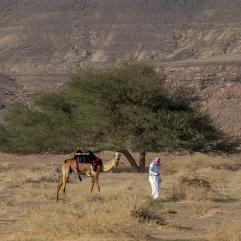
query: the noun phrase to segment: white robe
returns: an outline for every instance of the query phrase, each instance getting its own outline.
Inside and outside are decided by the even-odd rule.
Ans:
[[[149,168],[149,181],[151,185],[152,192],[151,194],[152,198],[157,199],[161,198],[160,197],[160,184],[159,175],[158,175],[160,172],[159,166],[158,166],[153,163],[152,162]]]

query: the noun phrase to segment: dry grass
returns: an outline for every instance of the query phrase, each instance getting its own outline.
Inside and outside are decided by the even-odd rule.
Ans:
[[[240,241],[241,239],[241,228],[240,223],[232,224],[231,225],[229,220],[226,225],[216,226],[210,228],[204,238],[208,240],[209,241]]]
[[[184,187],[182,185],[174,184],[170,190],[167,195],[167,199],[170,201],[177,201],[184,200],[186,197],[186,193]]]
[[[204,178],[197,176],[190,176],[192,177],[185,176],[181,176],[178,180],[173,186],[169,193],[168,194],[168,200],[176,201],[185,200],[185,199],[190,200],[200,201],[201,200],[211,200],[215,198],[216,192],[212,187],[208,180],[205,180]]]
[[[223,157],[221,156],[200,154],[196,154],[191,156],[186,155],[179,157],[174,157],[169,161],[168,162],[168,166],[167,171],[172,174],[175,173],[182,171],[187,172],[187,171],[191,172],[195,172],[201,168],[210,167],[213,169],[224,169],[228,170],[232,169],[233,160],[232,159],[225,156]]]
[[[178,157],[171,157],[163,172],[167,177],[171,175],[174,181],[170,187],[167,196],[171,200],[177,201],[180,200],[203,200],[224,199],[231,193],[236,193],[238,197],[241,192],[241,187],[235,184],[241,182],[241,172],[239,163],[230,157],[220,156],[210,156],[203,154],[196,154],[191,156],[186,155]],[[192,182],[192,181],[184,183],[183,180],[186,179],[199,179],[200,182]],[[205,182],[209,187],[205,186]]]
[[[214,226],[215,222],[223,223],[223,216],[226,211],[236,215],[235,220],[240,220],[241,210],[240,211],[241,186],[236,184],[241,183],[241,170],[234,171],[226,168],[217,168],[211,160],[210,165],[205,161],[213,158],[205,155],[173,157],[166,156],[161,171],[162,175],[161,192],[162,201],[154,201],[150,199],[150,186],[148,180],[148,174],[122,173],[118,172],[100,175],[101,193],[89,196],[90,178],[83,178],[82,184],[78,180],[77,175],[73,173],[67,188],[67,201],[60,193],[60,202],[56,204],[56,186],[59,173],[55,170],[60,167],[66,156],[57,157],[53,156],[47,157],[32,156],[17,157],[12,161],[7,159],[0,160],[0,178],[2,185],[0,185],[0,194],[1,198],[0,205],[1,214],[0,227],[0,240],[13,241],[71,241],[75,240],[82,241],[115,241],[148,240],[166,238],[171,240],[190,239],[204,235],[200,230],[207,230],[207,227]],[[232,202],[223,198],[227,195],[234,197],[239,201]],[[219,167],[230,160],[225,160],[220,156]],[[217,236],[222,232],[216,228]],[[216,241],[208,234],[211,241]],[[112,156],[108,152],[104,156]],[[173,163],[178,163],[176,168]],[[214,201],[219,197],[219,202]],[[9,159],[14,158],[10,154]],[[239,233],[235,229],[233,233]],[[203,158],[204,165],[201,164]]]
[[[201,203],[192,204],[192,208],[194,212],[197,215],[195,216],[201,217],[207,215],[212,212],[212,211],[217,209],[219,207],[212,201],[205,201]]]
[[[76,176],[72,175],[72,179],[77,181],[70,182],[67,186],[67,198],[66,202],[61,194],[61,200],[57,205],[56,200],[56,168],[47,170],[47,172],[43,165],[20,168],[9,171],[8,182],[8,188],[16,188],[21,187],[22,192],[17,194],[16,199],[22,203],[22,207],[26,203],[24,210],[18,210],[21,214],[21,222],[16,224],[15,228],[16,234],[13,238],[19,240],[34,240],[38,237],[43,237],[39,240],[72,240],[76,239],[81,240],[116,240],[114,237],[118,236],[118,240],[146,240],[147,235],[150,231],[148,222],[140,223],[138,219],[131,215],[131,210],[138,205],[137,195],[140,200],[145,200],[149,190],[145,186],[144,190],[140,185],[136,191],[134,178],[135,174],[107,174],[101,175],[100,180],[102,189],[100,194],[88,195],[90,179],[85,177],[83,182],[79,183]],[[137,179],[141,184],[146,176],[140,175]],[[141,189],[141,195],[137,192]]]
[[[41,235],[41,233],[50,233],[54,239],[60,240],[64,237],[73,235],[77,237],[80,237],[84,235],[91,235],[96,237],[99,235],[113,236],[118,235],[120,239],[131,240],[144,240],[148,231],[148,225],[138,223],[136,219],[131,217],[130,213],[133,203],[128,197],[124,196],[120,199],[116,198],[114,194],[112,198],[108,199],[97,197],[89,199],[82,203],[75,202],[71,202],[67,204],[61,204],[57,205],[46,204],[30,213],[24,226],[26,234],[30,232],[32,236]],[[39,227],[41,227],[40,233],[39,232]]]

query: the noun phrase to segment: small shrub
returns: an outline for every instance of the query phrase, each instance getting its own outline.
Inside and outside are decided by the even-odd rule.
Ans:
[[[13,169],[14,168],[14,164],[10,164],[6,165],[0,166],[0,173],[3,172],[7,172]]]
[[[38,172],[44,169],[44,167],[38,166],[33,166],[31,169],[32,172]]]
[[[176,201],[183,200],[186,198],[186,193],[184,187],[182,185],[174,184],[172,188],[171,193],[168,194],[168,200],[172,201]]]
[[[163,204],[158,200],[149,200],[144,202],[139,206],[131,210],[131,215],[135,217],[140,221],[138,222],[149,222],[154,223],[160,225],[166,225],[167,223],[164,217],[161,216],[160,209],[163,208]]]
[[[174,183],[172,190],[168,195],[168,199],[173,201],[186,200],[184,199],[195,200],[211,200],[215,199],[215,198],[218,193],[216,192],[208,181],[200,177],[196,176],[192,177],[181,177],[175,185]]]
[[[192,207],[194,211],[194,212],[197,216],[201,216],[206,215],[212,210],[217,208],[217,207],[213,202],[207,201],[205,202],[195,204],[194,203]]]
[[[170,214],[177,214],[177,211],[173,209],[169,209],[168,212]]]
[[[181,177],[180,182],[185,185],[192,187],[202,188],[208,191],[212,190],[212,188],[210,182],[206,180],[205,179],[198,176],[193,176],[195,177]]]

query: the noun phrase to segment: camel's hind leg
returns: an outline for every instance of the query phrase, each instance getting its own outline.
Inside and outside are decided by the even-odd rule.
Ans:
[[[66,200],[66,185],[68,181],[69,177],[69,172],[66,172],[63,178],[63,192]]]
[[[63,175],[61,175],[59,179],[59,182],[57,186],[57,201],[58,203],[59,191],[63,184]]]
[[[91,181],[90,195],[91,194],[92,194],[95,183],[96,179],[93,175]]]
[[[61,188],[62,186],[63,188],[63,192],[65,196],[66,199],[66,184],[68,180],[69,177],[70,167],[66,165],[65,164],[62,168],[62,175],[60,177],[59,182],[57,188],[57,201],[58,203],[59,192]]]

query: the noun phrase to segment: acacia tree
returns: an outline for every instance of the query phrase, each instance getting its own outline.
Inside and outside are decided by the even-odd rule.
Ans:
[[[70,152],[78,143],[84,148],[98,151],[105,150],[118,150],[126,156],[132,167],[140,171],[144,171],[146,152],[172,151],[178,149],[182,149],[194,151],[215,151],[230,152],[235,151],[239,143],[233,141],[226,135],[214,127],[208,114],[200,112],[193,95],[188,89],[183,87],[172,89],[166,87],[163,74],[156,71],[152,65],[138,62],[130,62],[103,69],[86,68],[73,75],[63,90],[56,92],[51,92],[40,95],[34,99],[31,105],[17,105],[10,110],[4,124],[0,129],[0,133],[4,133],[5,150],[20,152],[40,152],[44,151],[59,152]],[[133,157],[131,152],[139,152],[139,165]]]
[[[72,76],[69,86],[69,93],[74,96],[79,96],[80,102],[80,108],[84,106],[83,115],[86,110],[92,109],[92,115],[93,127],[95,133],[99,133],[95,140],[95,144],[102,144],[105,149],[117,149],[125,155],[133,167],[140,171],[144,171],[145,167],[145,158],[146,152],[151,151],[159,152],[165,150],[171,151],[179,148],[196,151],[204,151],[216,149],[220,143],[227,142],[227,137],[220,131],[214,127],[210,118],[207,114],[201,113],[194,104],[195,99],[192,94],[188,93],[186,88],[180,87],[172,91],[168,90],[165,85],[165,80],[163,74],[156,71],[154,66],[145,63],[135,62],[129,62],[105,69],[83,69],[78,73]],[[139,166],[129,151],[139,152]]]

